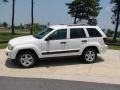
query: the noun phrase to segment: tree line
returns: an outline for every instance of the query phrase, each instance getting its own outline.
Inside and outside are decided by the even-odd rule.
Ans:
[[[14,25],[14,29],[17,30],[23,31],[27,31],[31,29],[31,24],[22,24],[18,25]],[[38,23],[34,23],[33,27],[34,25],[33,30],[34,28],[34,33],[36,33],[45,28],[46,28],[46,25],[41,25]],[[11,29],[12,29],[12,25],[10,25],[6,22],[2,22],[2,24],[0,21],[0,28]]]
[[[68,3],[66,3],[66,5],[68,8],[68,14],[72,15],[70,16],[74,18],[74,22],[73,22],[74,24],[81,23],[85,23],[89,25],[97,25],[97,18],[100,12],[100,11],[102,8],[100,5],[100,0],[73,0],[72,2]],[[114,24],[115,25],[115,29],[113,37],[113,41],[116,42],[117,35],[119,26],[120,16],[120,0],[110,0],[110,4],[114,5],[113,6],[112,10],[111,10],[113,14],[111,17],[111,21],[113,25]],[[34,20],[34,0],[31,0],[31,29],[30,34],[33,34]],[[17,0],[12,0],[12,4],[13,2],[12,7],[12,33],[14,36],[15,31],[14,33],[14,22],[15,6],[15,1]],[[7,2],[10,0],[3,0],[3,2]]]
[[[106,33],[107,37],[113,37],[114,35],[114,31],[110,29],[104,29],[105,31],[104,32]],[[117,37],[120,38],[120,31],[117,32]]]
[[[6,22],[1,23],[0,21],[0,27],[6,27],[4,28],[8,27],[8,23]]]

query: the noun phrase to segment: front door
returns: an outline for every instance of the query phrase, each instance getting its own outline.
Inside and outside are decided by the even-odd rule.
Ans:
[[[68,41],[67,38],[67,29],[59,29],[61,30],[57,30],[47,37],[46,40],[42,41],[42,56],[45,57],[51,57],[64,56],[65,54],[64,53],[66,52],[67,48]]]

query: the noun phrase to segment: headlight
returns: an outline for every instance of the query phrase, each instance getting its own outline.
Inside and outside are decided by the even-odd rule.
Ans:
[[[14,47],[10,44],[8,44],[8,48],[9,50],[13,50]]]

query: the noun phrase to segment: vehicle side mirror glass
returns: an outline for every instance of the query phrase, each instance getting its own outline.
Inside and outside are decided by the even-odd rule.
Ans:
[[[52,37],[49,37],[44,40],[48,41],[52,40]]]

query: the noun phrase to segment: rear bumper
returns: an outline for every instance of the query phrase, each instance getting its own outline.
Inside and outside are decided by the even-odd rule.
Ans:
[[[101,53],[103,53],[107,51],[108,47],[108,45],[103,45],[105,46],[101,46],[100,54]]]

